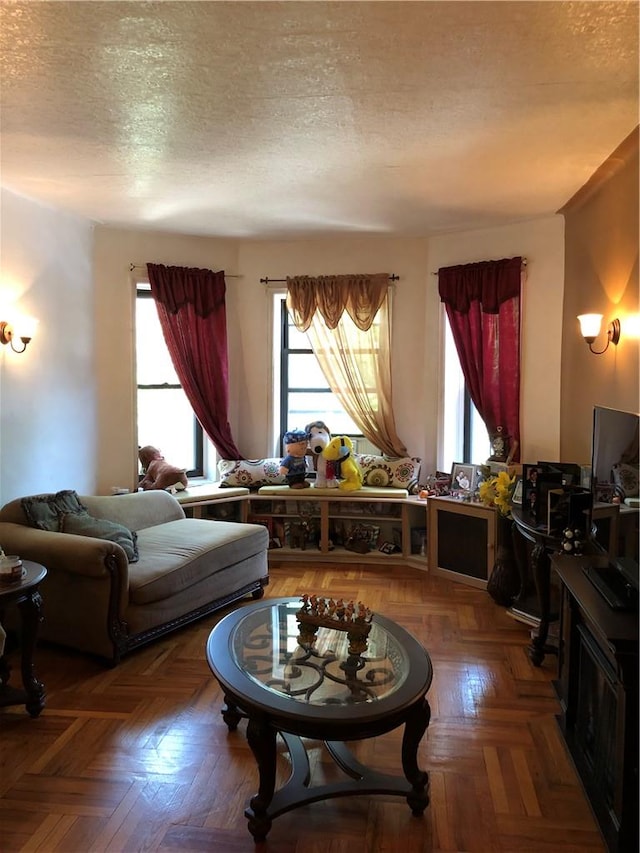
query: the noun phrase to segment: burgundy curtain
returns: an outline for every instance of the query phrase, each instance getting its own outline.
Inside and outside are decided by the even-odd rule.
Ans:
[[[509,438],[513,461],[519,461],[520,435],[519,410],[520,386],[520,304],[522,257],[442,268],[438,272],[440,297],[445,306],[466,383],[472,400],[486,425],[489,435],[494,435],[499,425]]]
[[[242,459],[235,444],[228,421],[228,362],[224,271],[215,272],[205,269],[170,267],[148,263],[147,267],[152,296],[155,302],[164,336],[178,377],[197,418],[223,459]]]

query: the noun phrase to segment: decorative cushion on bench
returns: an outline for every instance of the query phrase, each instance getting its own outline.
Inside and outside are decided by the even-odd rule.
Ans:
[[[369,486],[406,489],[410,494],[417,494],[421,460],[414,457],[392,457],[360,454],[356,454],[356,458],[360,465],[363,475],[363,484]]]
[[[218,465],[221,487],[243,487],[251,489],[256,489],[266,485],[281,485],[286,484],[286,477],[280,473],[280,458],[266,458],[254,460],[219,460]]]

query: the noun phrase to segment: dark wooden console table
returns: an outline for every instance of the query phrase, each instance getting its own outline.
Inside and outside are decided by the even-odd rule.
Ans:
[[[29,715],[36,718],[45,706],[45,687],[35,676],[33,657],[39,624],[42,618],[42,599],[40,595],[39,588],[47,573],[47,569],[38,563],[23,560],[24,576],[18,580],[0,583],[0,621],[3,621],[4,610],[10,606],[17,606],[21,619],[21,660],[22,690],[9,684],[11,669],[5,655],[0,658],[0,707],[24,704]]]

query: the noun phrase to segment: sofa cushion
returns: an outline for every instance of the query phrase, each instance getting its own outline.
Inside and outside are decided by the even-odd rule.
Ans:
[[[80,501],[77,494],[74,490],[63,490],[56,493],[38,495],[21,498],[21,505],[29,525],[43,530],[56,531],[60,530],[60,518],[65,514],[85,513],[86,509]]]
[[[394,457],[359,454],[355,454],[355,458],[359,462],[363,475],[363,484],[367,486],[398,488],[406,489],[410,494],[417,494],[421,460],[413,457]]]
[[[233,566],[268,549],[269,535],[265,527],[259,525],[191,518],[184,518],[146,528],[138,532],[140,559],[129,571],[129,596],[131,604],[142,605],[163,600],[221,571],[233,571]]]
[[[285,476],[280,473],[280,458],[267,458],[254,460],[219,460],[218,465],[221,487],[243,487],[251,489],[257,489],[266,485],[281,485],[287,483]]]
[[[135,563],[139,558],[137,543],[137,534],[124,526],[115,522],[94,517],[85,512],[81,513],[67,513],[61,516],[59,531],[65,533],[92,537],[112,541],[121,546],[125,552],[129,563]]]

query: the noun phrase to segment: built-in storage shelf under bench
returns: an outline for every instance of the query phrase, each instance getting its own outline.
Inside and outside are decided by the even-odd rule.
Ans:
[[[426,569],[426,502],[402,489],[366,487],[353,491],[320,488],[292,489],[287,486],[264,486],[257,491],[241,488],[226,488],[214,484],[192,487],[175,495],[186,513],[197,517],[262,523],[269,529],[271,541],[270,557],[272,561],[300,560],[304,554],[304,559],[332,562],[357,561],[391,562],[395,559]]]

